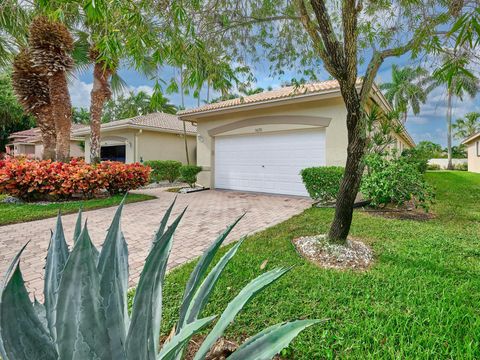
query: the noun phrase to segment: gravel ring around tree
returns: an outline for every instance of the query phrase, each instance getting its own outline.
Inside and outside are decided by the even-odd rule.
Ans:
[[[366,270],[373,262],[374,257],[371,248],[359,240],[347,239],[347,245],[331,244],[326,240],[326,235],[316,235],[293,239],[292,242],[298,252],[301,256],[323,268],[343,270],[349,269],[358,270]]]

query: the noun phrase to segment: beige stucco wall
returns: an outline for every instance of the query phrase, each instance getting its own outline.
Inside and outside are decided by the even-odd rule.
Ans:
[[[221,114],[214,114],[197,118],[197,164],[204,169],[199,175],[198,181],[201,185],[214,187],[214,162],[215,136],[239,134],[252,134],[259,131],[263,132],[282,131],[314,127],[309,125],[294,124],[296,116],[306,116],[330,118],[330,122],[326,129],[326,166],[344,166],[346,161],[348,141],[347,137],[346,118],[347,112],[343,100],[339,97],[335,97],[308,102],[294,103],[266,108],[258,108]],[[257,117],[274,117],[276,116],[288,116],[292,118],[292,124],[277,124],[261,125],[242,128],[211,136],[209,131],[223,125]],[[398,146],[404,148],[410,147],[402,138],[398,137]]]
[[[171,133],[133,129],[118,130],[102,132],[101,141],[101,146],[112,145],[126,145],[126,162],[130,163],[151,160],[177,160],[186,163],[186,159],[183,135]],[[191,163],[195,163],[196,153],[196,138],[192,135],[188,135],[188,144]],[[88,136],[85,141],[85,158],[88,163],[90,160],[90,139]]]
[[[480,156],[477,156],[477,144],[476,146],[477,141],[474,141],[467,144],[468,164],[468,170],[469,172],[473,172],[480,173]]]
[[[72,140],[70,143],[70,156],[73,157],[84,157],[84,151],[82,147],[80,145],[80,141]],[[43,155],[43,144],[41,143],[36,143],[35,145],[35,149],[34,153],[36,159],[41,159]]]

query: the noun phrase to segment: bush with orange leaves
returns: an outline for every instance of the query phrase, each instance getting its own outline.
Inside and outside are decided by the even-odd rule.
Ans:
[[[130,164],[125,164],[118,162],[103,162],[97,165],[88,164],[81,160],[74,159],[69,162],[53,162],[49,160],[31,160],[23,158],[8,158],[0,161],[0,193],[5,193],[27,201],[38,200],[65,200],[74,197],[91,198],[106,190],[110,194],[124,193],[130,190],[138,188],[148,183],[151,169],[138,163]]]

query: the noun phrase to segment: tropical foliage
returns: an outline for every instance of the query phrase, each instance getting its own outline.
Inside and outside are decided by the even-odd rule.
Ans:
[[[470,112],[465,114],[464,118],[458,118],[454,124],[452,124],[452,128],[455,132],[454,137],[461,140],[466,138],[478,132],[480,128],[480,112]]]
[[[104,191],[113,194],[123,193],[147,184],[149,179],[150,168],[144,166],[137,163],[131,164],[125,164],[117,162],[103,162],[97,166],[80,161],[75,159],[69,162],[53,162],[49,160],[33,160],[12,158],[0,161],[0,193],[5,193],[25,200],[62,199],[70,199],[75,196],[89,198]]]
[[[177,325],[171,338],[160,344],[160,336],[164,280],[174,233],[186,210],[182,211],[167,229],[167,224],[174,205],[169,207],[153,237],[151,248],[144,265],[135,294],[131,315],[127,310],[128,269],[128,248],[120,226],[123,202],[116,211],[100,252],[93,246],[86,224],[82,229],[82,215],[80,211],[73,235],[74,245],[72,251],[68,249],[60,215],[50,241],[45,268],[44,304],[35,301],[32,305],[25,287],[19,263],[25,245],[14,258],[8,270],[1,296],[0,311],[0,353],[4,360],[31,360],[31,354],[37,354],[37,359],[89,359],[112,360],[131,359],[162,360],[180,358],[192,336],[213,323],[216,316],[202,317],[202,313],[221,274],[242,243],[242,239],[228,251],[208,273],[210,266],[221,245],[240,218],[227,228],[205,252],[192,272],[184,293]],[[307,327],[315,324],[319,320],[299,320],[272,326],[246,340],[229,358],[234,359],[269,359],[286,347],[297,334]],[[248,301],[263,289],[287,273],[290,268],[277,268],[266,272],[250,282],[229,304],[208,333],[195,355],[195,359],[204,359],[212,347]]]
[[[190,187],[194,188],[197,181],[197,175],[202,171],[202,167],[201,166],[191,165],[183,165],[179,170],[181,180],[185,182],[190,185]]]
[[[399,113],[402,114],[402,119],[405,124],[407,119],[408,111],[411,109],[414,115],[418,115],[420,112],[420,106],[425,103],[427,99],[428,91],[425,87],[429,74],[425,69],[418,67],[417,68],[407,67],[400,68],[399,66],[394,64],[392,67],[391,74],[392,78],[391,82],[381,84],[380,87],[384,92],[385,96]]]
[[[8,138],[11,133],[31,128],[35,126],[35,121],[33,117],[26,114],[14,93],[11,81],[10,73],[0,74],[0,153],[5,152],[5,146],[8,142]]]
[[[166,180],[172,183],[177,180],[180,176],[180,168],[182,167],[182,163],[180,161],[170,160],[153,160],[149,161],[145,161],[144,164],[152,169],[151,176],[151,180],[155,182],[160,182],[158,181]]]
[[[401,157],[388,159],[377,154],[371,154],[366,157],[367,174],[363,177],[361,187],[361,192],[365,197],[371,201],[371,205],[382,207],[391,204],[399,206],[411,203],[416,207],[420,206],[427,211],[434,197],[433,189],[426,182],[422,174],[415,165]]]
[[[130,118],[141,115],[145,115],[154,112],[162,112],[171,114],[175,114],[177,112],[177,108],[169,102],[167,98],[160,94],[156,94],[156,101],[152,102],[152,97],[143,91],[136,92],[138,93],[131,92],[127,95],[122,94],[107,102],[103,111],[103,116],[102,121],[107,122]]]

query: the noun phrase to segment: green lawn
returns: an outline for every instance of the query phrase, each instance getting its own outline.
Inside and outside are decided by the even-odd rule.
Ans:
[[[227,336],[232,339],[244,338],[274,323],[300,318],[330,318],[327,323],[309,328],[298,337],[284,355],[288,358],[309,360],[326,358],[357,359],[434,359],[438,358],[459,359],[480,359],[480,224],[480,175],[463,172],[431,172],[425,176],[437,189],[437,203],[432,207],[439,217],[427,222],[386,219],[370,216],[360,211],[355,212],[351,235],[364,239],[374,249],[376,257],[374,266],[367,272],[361,273],[348,271],[322,270],[298,257],[290,242],[292,238],[307,235],[325,233],[332,218],[333,210],[312,208],[289,220],[251,237],[245,242],[226,270],[218,284],[204,315],[219,314],[244,285],[264,271],[279,266],[296,266],[290,273],[255,298],[240,314],[228,329]],[[169,331],[175,320],[185,283],[193,264],[188,264],[168,274],[164,302],[166,308],[163,332]],[[266,270],[259,270],[263,260],[269,260]]]
[[[114,206],[118,205],[122,199],[124,195],[117,195],[108,198],[87,200],[83,201],[74,201],[55,203],[45,205],[33,204],[12,204],[0,203],[0,226],[10,224],[47,218],[56,216],[59,209],[65,214],[77,212],[80,207],[82,207],[84,211]],[[127,203],[143,201],[156,198],[154,196],[139,194],[129,194],[127,197]],[[0,200],[6,196],[0,194]]]

